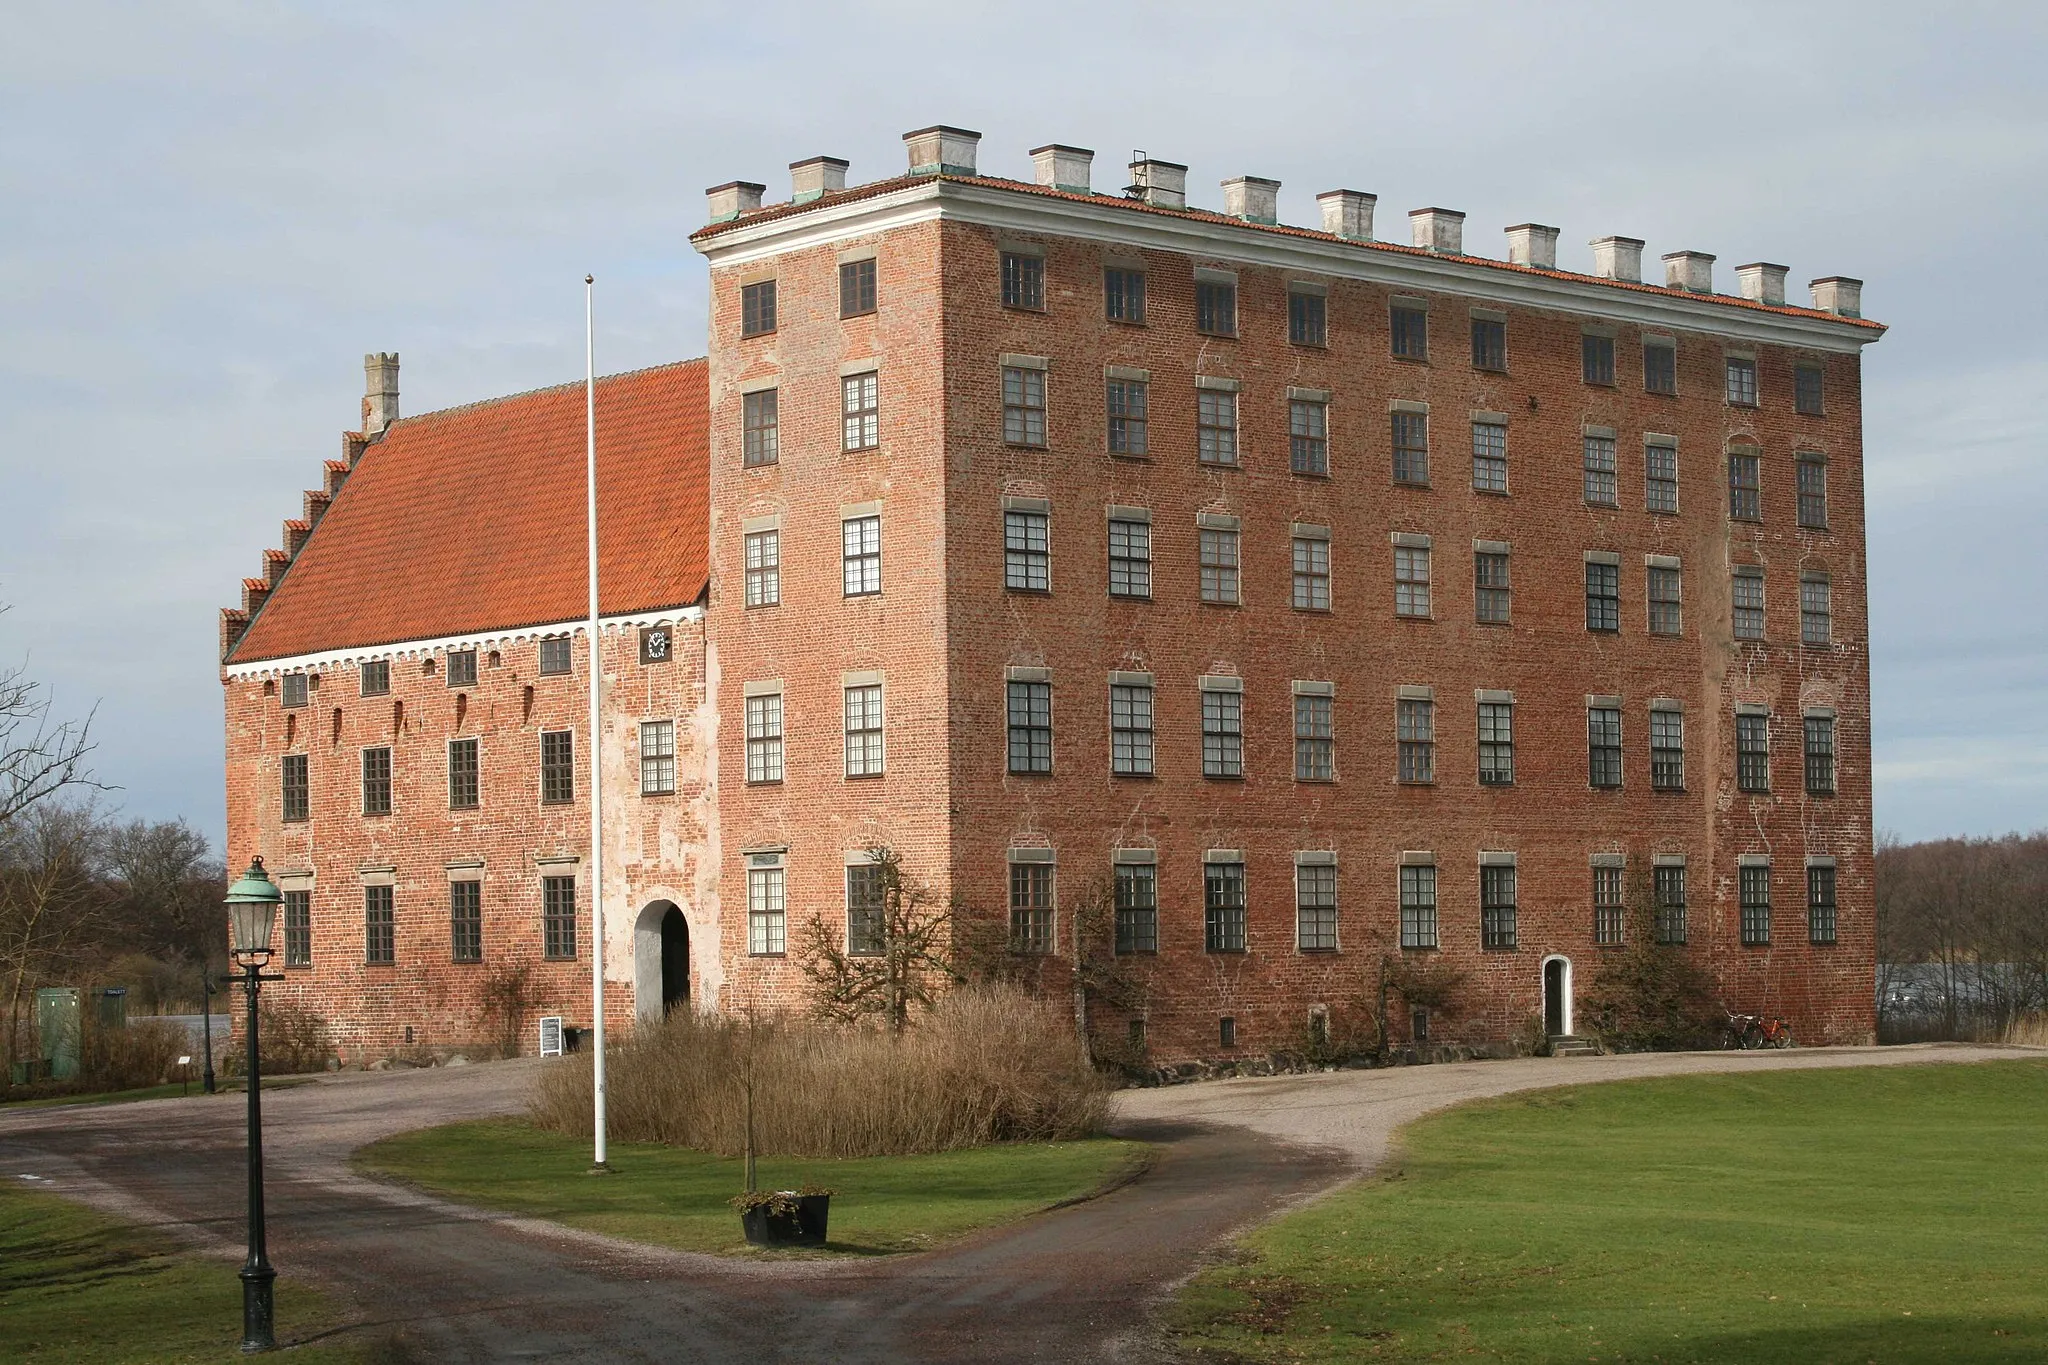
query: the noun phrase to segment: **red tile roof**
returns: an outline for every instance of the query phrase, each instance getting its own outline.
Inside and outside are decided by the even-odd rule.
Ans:
[[[577,383],[402,419],[366,450],[306,543],[227,659],[233,663],[574,620],[587,612],[584,384]],[[600,609],[606,615],[680,607],[701,599],[708,575],[708,371],[700,359],[598,379],[596,389],[600,516]]]
[[[706,225],[690,235],[692,243],[704,242],[731,231],[831,206],[877,197],[920,183],[938,180],[1127,210],[1132,212],[1195,220],[1257,232],[1336,243],[1364,251],[1452,260],[1462,264],[1667,296],[1679,292],[1659,285],[1618,280],[1467,255],[1448,257],[1424,248],[1383,241],[1361,241],[1314,229],[1284,224],[1256,223],[1208,210],[1164,208],[1118,195],[1086,194],[1001,177],[920,174],[905,175],[825,194],[819,199],[770,205],[732,219]],[[1816,318],[1867,328],[1882,334],[1884,324],[1790,304],[1776,305],[1729,295],[1682,293],[1687,299],[1776,314]]]

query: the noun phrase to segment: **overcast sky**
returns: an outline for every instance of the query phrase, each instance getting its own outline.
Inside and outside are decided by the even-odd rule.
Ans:
[[[1561,264],[1589,268],[1588,238],[1617,232],[1648,239],[1647,260],[1680,247],[1716,252],[1722,289],[1740,261],[1786,261],[1796,287],[1821,274],[1865,278],[1864,310],[1894,330],[1864,353],[1878,824],[1910,838],[2048,827],[2048,583],[2048,360],[2042,234],[2048,227],[2048,7],[1899,4],[1095,4],[746,6],[159,4],[15,3],[0,54],[0,585],[0,660],[28,660],[66,714],[97,707],[98,772],[133,815],[188,818],[218,841],[223,823],[216,621],[357,418],[365,350],[402,352],[402,409],[412,413],[580,377],[582,274],[600,277],[600,368],[612,372],[703,352],[706,271],[685,236],[704,221],[703,187],[740,177],[787,196],[786,163],[816,153],[850,157],[855,182],[902,170],[901,132],[940,121],[983,130],[982,169],[1028,179],[1028,148],[1055,140],[1098,149],[1098,181],[1113,179],[1131,147],[1189,164],[1193,202],[1216,207],[1226,175],[1279,177],[1283,221],[1317,223],[1313,194],[1340,185],[1379,194],[1383,236],[1405,233],[1404,209],[1430,203],[1466,210],[1468,249],[1503,256],[1500,227],[1531,220],[1562,225]]]

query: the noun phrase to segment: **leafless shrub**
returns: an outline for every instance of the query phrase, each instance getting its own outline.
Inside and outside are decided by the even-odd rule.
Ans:
[[[326,1019],[311,1010],[288,1000],[263,1003],[259,1028],[262,1066],[265,1075],[296,1074],[323,1070],[333,1053]],[[246,1036],[240,1037],[226,1053],[222,1064],[227,1075],[244,1075],[247,1069]]]
[[[898,1035],[881,1026],[845,1027],[810,1021],[749,1022],[680,1012],[659,1026],[644,1026],[608,1058],[609,1132],[621,1140],[651,1141],[733,1155],[741,1154],[745,1138],[745,1073],[751,1052],[755,1143],[759,1153],[829,1158],[937,1152],[1010,1140],[1067,1140],[1098,1132],[1107,1117],[1109,1086],[1077,1055],[1070,1024],[1059,1011],[1014,989],[982,985],[952,992]],[[575,1059],[548,1070],[537,1087],[532,1113],[542,1128],[584,1134],[592,1123],[591,1073],[586,1059]]]
[[[178,1057],[193,1051],[188,1033],[181,1026],[146,1018],[118,1028],[88,1027],[81,1038],[79,1080],[84,1091],[110,1091],[148,1087],[172,1080]]]

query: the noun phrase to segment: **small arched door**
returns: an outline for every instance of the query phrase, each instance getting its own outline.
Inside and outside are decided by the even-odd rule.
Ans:
[[[1572,1028],[1570,961],[1561,957],[1551,957],[1543,963],[1543,1015],[1545,1034],[1550,1037],[1568,1036]]]
[[[663,1016],[679,1007],[687,1006],[690,993],[690,962],[688,925],[681,911],[671,903],[660,921],[661,967],[661,998]]]

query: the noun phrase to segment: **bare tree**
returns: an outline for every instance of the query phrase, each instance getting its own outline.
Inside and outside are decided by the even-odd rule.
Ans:
[[[107,861],[124,944],[163,960],[191,962],[217,968],[226,962],[225,918],[221,911],[226,868],[213,858],[206,838],[180,819],[154,822],[135,820],[108,830]]]
[[[81,967],[98,946],[107,904],[98,875],[104,840],[104,824],[92,806],[44,802],[27,808],[0,826],[0,972],[5,972],[9,1059],[18,1055],[27,995],[33,984]]]
[[[877,844],[866,851],[880,881],[879,923],[872,927],[871,951],[856,953],[841,935],[814,913],[799,932],[798,963],[808,981],[811,1012],[820,1019],[850,1023],[879,1016],[894,1033],[906,1027],[913,1006],[930,1010],[939,991],[958,976],[953,953],[953,913],[926,884],[906,877],[901,853]]]
[[[80,721],[55,720],[49,698],[40,685],[28,676],[25,663],[0,669],[0,828],[5,826],[31,807],[71,786],[96,786],[84,762],[93,747],[89,736],[92,714]]]

